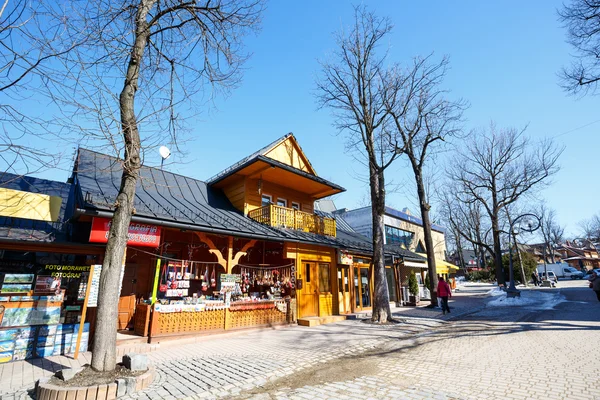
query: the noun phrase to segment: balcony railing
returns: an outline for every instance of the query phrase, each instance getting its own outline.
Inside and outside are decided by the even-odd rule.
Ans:
[[[287,228],[336,237],[336,223],[335,219],[323,217],[289,208],[271,204],[251,211],[248,214],[249,217],[260,223],[275,227]]]

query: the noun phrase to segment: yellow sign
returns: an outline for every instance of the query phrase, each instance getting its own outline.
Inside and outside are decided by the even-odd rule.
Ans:
[[[59,218],[62,198],[58,196],[53,196],[3,188],[0,188],[0,216],[20,218],[52,222],[56,222]]]

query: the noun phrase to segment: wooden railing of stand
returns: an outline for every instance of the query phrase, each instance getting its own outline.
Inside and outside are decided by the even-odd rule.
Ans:
[[[280,227],[294,229],[324,235],[336,237],[336,223],[335,219],[323,217],[316,215],[272,204],[250,211],[248,214],[249,217],[260,223],[275,227]]]

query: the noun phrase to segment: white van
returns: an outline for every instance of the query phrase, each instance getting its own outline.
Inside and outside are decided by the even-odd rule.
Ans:
[[[544,264],[538,264],[537,268],[538,274],[542,275],[545,269],[549,272],[553,272],[558,278],[583,279],[583,273],[572,267],[566,263],[557,263],[555,264],[546,264],[544,267]]]

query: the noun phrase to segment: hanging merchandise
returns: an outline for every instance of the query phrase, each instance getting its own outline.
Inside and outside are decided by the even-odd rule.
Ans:
[[[211,287],[214,288],[216,287],[216,266],[213,266],[213,268],[211,278]]]
[[[208,290],[208,265],[206,265],[204,275],[203,273],[202,280],[202,291],[204,291]]]
[[[167,266],[166,262],[163,266],[162,271],[159,282],[159,291],[162,293],[166,293],[167,289],[168,289],[168,285],[162,283],[166,277],[166,270]]]

